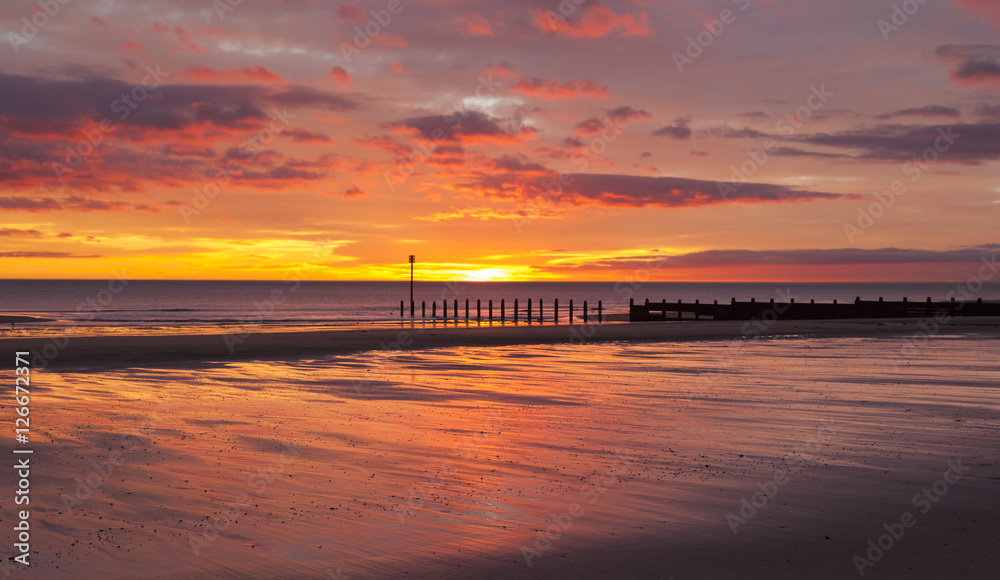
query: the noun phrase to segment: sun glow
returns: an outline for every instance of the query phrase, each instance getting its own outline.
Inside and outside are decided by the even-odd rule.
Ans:
[[[464,281],[486,281],[509,280],[516,277],[508,269],[502,268],[485,268],[480,270],[455,272],[460,275]]]

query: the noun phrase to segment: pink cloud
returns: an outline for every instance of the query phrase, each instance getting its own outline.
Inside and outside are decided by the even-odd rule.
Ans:
[[[1000,27],[1000,4],[995,0],[955,0],[957,4],[973,14],[985,14],[996,26]]]
[[[520,75],[515,71],[505,62],[498,63],[499,64],[485,68],[483,74],[488,78],[496,77],[501,78],[516,78]]]
[[[278,83],[283,82],[282,77],[263,66],[257,66],[244,67],[227,71],[204,66],[195,66],[180,73],[184,77],[199,81],[230,81],[251,80],[263,82]]]
[[[583,5],[566,16],[562,13],[551,10],[537,10],[532,12],[533,24],[542,31],[553,34],[560,34],[573,37],[593,38],[617,35],[624,37],[635,36],[650,36],[648,13],[644,12],[637,14],[619,14],[607,6],[595,2]]]
[[[334,83],[339,84],[345,87],[350,87],[353,83],[353,77],[342,67],[338,66],[330,69],[330,73]]]
[[[310,143],[321,143],[332,144],[332,140],[327,135],[318,132],[314,132],[299,128],[294,128],[296,129],[287,130],[281,133],[282,136],[289,137],[295,142]]]
[[[577,81],[569,81],[563,84],[554,79],[541,79],[532,77],[520,81],[508,89],[512,92],[520,92],[524,94],[552,100],[567,99],[577,99],[587,96],[591,96],[603,99],[609,97],[609,92],[607,86],[598,85],[589,80]]]
[[[495,36],[489,21],[478,12],[473,12],[467,16],[460,16],[456,18],[457,23],[462,27],[464,33],[475,36]]]
[[[352,3],[348,2],[340,5],[336,8],[336,14],[342,19],[360,21],[363,17],[362,10]]]

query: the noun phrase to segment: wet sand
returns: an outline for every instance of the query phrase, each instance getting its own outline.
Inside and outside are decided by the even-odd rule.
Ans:
[[[240,360],[357,353],[372,350],[406,350],[455,346],[503,346],[519,344],[579,344],[621,341],[638,342],[749,338],[780,335],[839,336],[900,335],[927,334],[917,319],[863,319],[859,320],[793,320],[754,324],[746,321],[706,321],[588,324],[499,324],[406,322],[390,328],[347,328],[335,330],[275,332],[177,334],[0,338],[0,349],[32,351],[36,367],[63,369],[120,367],[153,363],[190,363],[215,360]],[[1000,319],[993,317],[958,317],[940,326],[954,332],[1000,332]]]
[[[439,346],[434,349],[328,354],[279,360],[219,360],[96,370],[36,372],[33,379],[32,570],[21,578],[81,578],[99,571],[103,578],[852,578],[859,577],[854,560],[908,510],[917,520],[865,573],[864,578],[993,577],[1000,530],[1000,507],[995,500],[1000,474],[1000,376],[995,357],[998,333],[987,325],[974,332],[943,330],[910,352],[904,335],[778,336],[752,342],[687,336],[684,342],[598,342],[500,346]],[[943,477],[950,460],[968,469],[924,513],[911,499]],[[740,524],[741,499],[765,502]],[[771,497],[753,495],[776,480]]]

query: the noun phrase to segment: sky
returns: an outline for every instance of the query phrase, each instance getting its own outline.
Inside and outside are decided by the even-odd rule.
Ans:
[[[994,0],[818,1],[782,0],[531,0],[215,1],[17,0],[0,6],[0,278],[114,278],[117,272],[144,279],[279,279],[292,273],[311,280],[401,280],[409,277],[408,255],[415,255],[418,278],[432,280],[965,281],[1000,247],[1000,4]]]

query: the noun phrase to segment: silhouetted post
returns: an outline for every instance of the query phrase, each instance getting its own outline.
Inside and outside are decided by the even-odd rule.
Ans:
[[[442,318],[446,320],[447,320],[448,316],[447,315],[447,300],[443,298],[442,305],[442,310],[443,310],[442,314]]]
[[[457,299],[454,299],[453,306],[454,316],[457,322],[459,316],[459,312],[458,303]]]
[[[500,317],[503,322],[505,319],[505,300],[501,298],[500,309]]]
[[[432,301],[432,318],[436,318],[437,317],[436,312],[436,300],[434,301]]]
[[[571,323],[573,322],[573,300],[571,299],[570,298],[569,305],[568,322]]]
[[[587,301],[584,301],[583,306],[583,322],[586,323],[588,322],[588,314]]]
[[[699,301],[697,298],[695,301],[695,306],[694,317],[697,321],[699,318]]]
[[[401,300],[400,303],[400,316],[403,317],[404,315],[404,300]]]
[[[468,297],[465,301],[465,320],[467,321],[469,320],[469,316],[470,304]]]
[[[488,303],[488,311],[489,321],[492,322],[493,318],[493,303],[491,298]]]
[[[410,315],[412,319],[415,315],[415,304],[413,300],[411,300],[410,303]]]
[[[527,313],[526,318],[528,323],[529,321],[530,324],[532,317],[532,299],[529,298],[527,304]]]
[[[559,313],[559,303],[558,298],[554,299],[554,315],[553,315],[555,324],[556,323],[558,323]]]
[[[539,314],[539,322],[543,322],[544,321],[543,310],[543,299],[539,299],[538,308]]]
[[[481,321],[481,300],[477,299],[477,306],[476,310],[477,316],[476,318],[478,323]]]
[[[519,314],[518,309],[518,299],[515,298],[514,305],[514,315],[513,319],[515,323],[518,321]]]
[[[426,306],[425,301],[422,301],[422,318],[425,318],[426,316]]]
[[[667,306],[665,297],[662,301],[662,309],[663,307],[662,316],[662,320],[666,320],[667,318]]]
[[[714,300],[713,305],[713,319],[718,319],[718,300]]]
[[[603,320],[602,315],[602,302],[603,301],[599,300],[598,305],[598,321],[600,324]]]
[[[408,259],[410,266],[410,288],[411,310],[411,316],[413,310],[412,306],[414,302],[413,293],[413,278],[414,280],[413,272],[415,259],[415,255],[409,255]]]

